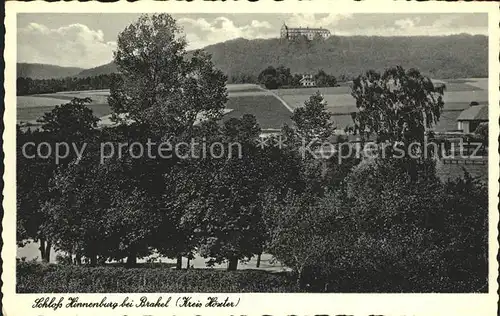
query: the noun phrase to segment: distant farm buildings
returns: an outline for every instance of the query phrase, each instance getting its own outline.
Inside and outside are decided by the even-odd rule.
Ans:
[[[323,39],[329,38],[331,34],[329,30],[322,28],[308,28],[310,27],[303,28],[301,27],[297,28],[293,28],[289,27],[284,23],[281,29],[280,36],[283,39],[295,39],[304,36],[308,39],[312,40],[316,37],[325,38]]]
[[[312,75],[308,74],[304,74],[306,75],[303,75],[299,82],[300,82],[301,86],[306,87],[312,87],[316,86],[316,83]]]
[[[476,102],[471,102],[470,107],[466,109],[461,112],[457,119],[458,125],[458,129],[463,131],[463,133],[470,133],[474,132],[479,125],[484,122],[488,122],[488,105],[480,105]]]

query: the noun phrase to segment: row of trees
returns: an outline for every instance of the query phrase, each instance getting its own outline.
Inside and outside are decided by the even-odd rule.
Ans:
[[[49,93],[54,93],[64,91],[96,90],[101,89],[109,89],[112,83],[120,79],[118,73],[113,73],[81,78],[75,77],[70,77],[59,79],[34,79],[26,77],[18,77],[16,83],[16,91],[17,95],[27,95]],[[256,76],[249,74],[233,74],[228,78],[228,82],[233,84],[246,83],[261,83],[270,89],[275,89],[282,86],[295,87],[300,87],[300,79],[303,77],[299,74],[292,75],[289,68],[285,68],[282,66],[275,68],[271,66],[261,72],[260,76]],[[319,70],[313,77],[317,87],[322,87],[337,86],[337,81],[334,76],[326,74],[323,70]]]
[[[59,79],[35,79],[24,77],[17,78],[16,85],[16,91],[17,95],[26,95],[48,93],[53,93],[63,91],[95,90],[102,89],[109,89],[111,82],[115,81],[118,74],[110,73],[112,74],[105,74],[94,76],[81,78],[75,77],[70,77]]]
[[[96,119],[85,105],[88,100],[76,99],[69,104],[57,107],[42,119],[42,131],[18,132],[18,217],[18,243],[31,239],[40,241],[42,259],[49,261],[50,246],[73,255],[79,263],[86,256],[92,265],[125,258],[128,265],[134,265],[139,258],[155,253],[177,259],[177,267],[181,268],[182,257],[191,258],[196,252],[208,259],[208,264],[228,262],[228,270],[235,270],[239,261],[266,252],[293,269],[299,286],[305,289],[327,291],[339,289],[390,291],[479,291],[487,289],[487,191],[485,185],[467,176],[454,182],[442,183],[436,176],[433,160],[375,158],[362,161],[355,157],[344,158],[340,165],[336,155],[326,160],[316,159],[313,152],[333,136],[334,126],[321,94],[316,94],[292,114],[293,126],[284,126],[281,133],[288,140],[285,148],[259,146],[260,127],[254,117],[249,115],[221,122],[222,110],[227,99],[224,76],[204,53],[198,51],[190,58],[184,58],[186,44],[174,20],[166,14],[142,17],[119,34],[115,61],[124,77],[113,83],[109,100],[117,119],[132,119],[114,128],[96,129]],[[407,149],[412,141],[424,139],[425,128],[440,118],[443,92],[417,71],[395,67],[381,73],[369,72],[353,81],[353,92],[360,114],[355,117],[355,131],[365,139],[374,133],[378,142],[397,143]],[[107,142],[183,142],[193,140],[210,144],[217,142],[228,148],[231,143],[241,143],[242,157],[215,158],[192,153],[191,158],[152,159],[146,156],[117,155],[100,163],[100,144]],[[75,154],[69,155],[58,165],[40,157],[29,159],[21,151],[27,141],[76,144],[77,149],[86,144],[85,155],[78,161]],[[302,144],[318,139],[304,155]],[[194,124],[200,113],[207,119],[200,124]]]
[[[271,89],[277,89],[281,87],[302,87],[300,80],[304,77],[300,74],[291,74],[290,68],[286,68],[282,66],[275,68],[273,66],[269,66],[261,72],[257,78],[258,83],[263,84],[266,88]],[[315,82],[315,86],[320,87],[332,87],[337,86],[337,80],[335,76],[327,74],[321,68],[317,73],[312,76],[312,80]]]

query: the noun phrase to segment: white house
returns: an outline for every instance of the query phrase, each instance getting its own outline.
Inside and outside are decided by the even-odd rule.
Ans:
[[[314,80],[312,75],[308,74],[305,75],[304,74],[300,80],[300,84],[305,87],[311,87],[316,86],[316,84],[315,80]]]

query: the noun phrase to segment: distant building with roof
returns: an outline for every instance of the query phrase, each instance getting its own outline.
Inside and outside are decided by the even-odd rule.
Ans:
[[[328,38],[331,34],[329,30],[322,28],[314,28],[304,27],[306,28],[301,27],[295,28],[289,27],[284,23],[282,27],[281,26],[280,37],[283,39],[295,39],[301,36],[305,36],[307,39],[311,40],[318,36],[322,38]]]
[[[470,106],[466,109],[461,112],[457,119],[458,125],[458,129],[463,131],[465,133],[470,133],[474,132],[479,125],[484,122],[488,122],[488,105],[480,105],[476,102],[471,102]]]
[[[304,87],[311,87],[316,86],[316,83],[312,75],[308,74],[304,74],[306,75],[303,75],[299,82]]]

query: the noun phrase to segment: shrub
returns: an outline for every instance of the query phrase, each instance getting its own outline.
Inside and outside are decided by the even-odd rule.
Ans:
[[[275,273],[253,270],[244,270],[231,272],[211,269],[173,270],[160,265],[153,267],[126,268],[115,266],[108,266],[96,267],[18,262],[17,267],[17,293],[24,293],[153,293],[157,292],[172,293],[186,293],[190,292],[211,293],[258,292],[295,292],[293,281],[287,273]]]
[[[444,292],[450,293],[487,291],[488,262],[487,251],[487,221],[488,209],[487,186],[469,176],[444,184],[434,175],[433,163],[375,159],[364,161],[353,169],[340,189],[312,202],[295,197],[286,199],[284,205],[277,204],[267,215],[272,237],[267,249],[276,257],[294,270],[298,287],[310,292]]]

